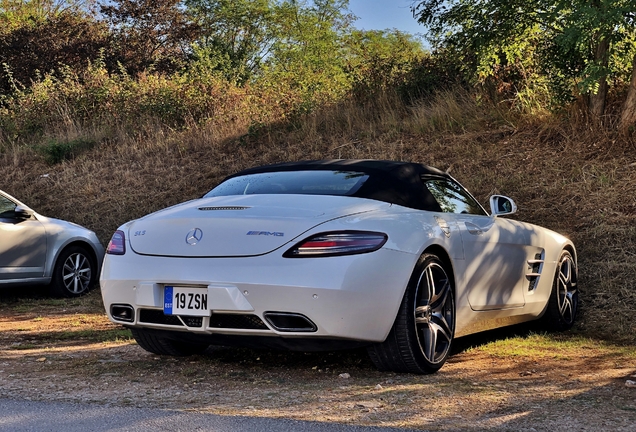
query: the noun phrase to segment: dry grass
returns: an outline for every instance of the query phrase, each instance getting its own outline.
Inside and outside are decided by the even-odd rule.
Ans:
[[[634,374],[634,351],[619,346],[566,335],[535,335],[517,336],[508,329],[457,341],[456,352],[437,374],[419,376],[379,372],[374,369],[363,350],[325,353],[292,353],[219,347],[187,359],[160,357],[144,351],[132,342],[116,335],[103,315],[58,313],[43,317],[13,312],[23,300],[19,299],[11,307],[0,310],[0,397],[110,405],[162,408],[231,415],[266,417],[378,426],[405,427],[438,431],[527,430],[565,431],[600,430],[632,431],[636,419],[633,389],[625,387],[625,380]],[[95,298],[80,299],[89,310]],[[350,378],[339,377],[346,371]]]
[[[576,115],[538,118],[521,117],[470,96],[444,93],[415,107],[407,107],[394,97],[386,96],[365,102],[345,101],[291,123],[270,125],[258,129],[239,126],[208,125],[174,131],[153,123],[141,124],[134,135],[125,131],[109,132],[109,140],[99,140],[100,131],[84,131],[84,136],[92,134],[101,144],[69,161],[50,166],[39,153],[23,148],[10,148],[0,155],[1,187],[45,215],[71,220],[95,230],[104,243],[120,224],[160,208],[202,195],[228,174],[240,169],[261,164],[292,160],[332,158],[366,158],[417,161],[448,170],[484,203],[492,192],[512,196],[520,207],[518,218],[553,229],[571,237],[577,246],[581,271],[582,315],[577,330],[589,336],[636,342],[636,288],[633,275],[636,270],[636,175],[636,149],[633,140],[619,139],[602,127],[593,127]],[[69,137],[82,136],[82,131],[71,125],[63,129]]]

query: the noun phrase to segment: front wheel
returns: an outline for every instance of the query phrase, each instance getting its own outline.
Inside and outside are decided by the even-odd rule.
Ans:
[[[51,281],[50,290],[53,295],[60,297],[77,297],[87,293],[95,282],[97,275],[97,266],[93,257],[82,246],[70,246],[63,250],[60,254],[55,264]]]
[[[433,254],[425,254],[419,259],[408,285],[395,321],[386,341],[368,347],[369,356],[378,369],[420,374],[433,373],[440,369],[447,359],[454,336],[455,318],[454,288],[445,263]]]

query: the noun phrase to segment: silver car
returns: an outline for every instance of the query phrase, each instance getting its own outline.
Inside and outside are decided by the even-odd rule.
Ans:
[[[76,224],[40,215],[10,195],[0,190],[0,288],[10,286],[44,284],[49,285],[52,295],[64,297],[75,297],[86,293],[96,282],[105,251],[95,233]]]

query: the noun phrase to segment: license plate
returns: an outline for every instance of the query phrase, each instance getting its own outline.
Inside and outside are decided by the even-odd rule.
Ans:
[[[164,291],[164,314],[169,315],[209,316],[209,312],[207,304],[207,290],[203,289],[165,286]]]

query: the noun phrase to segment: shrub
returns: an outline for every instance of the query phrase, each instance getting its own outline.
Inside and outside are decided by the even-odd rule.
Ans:
[[[69,160],[73,159],[82,153],[92,148],[97,143],[93,141],[81,138],[70,141],[62,142],[51,140],[46,144],[38,148],[44,155],[48,163],[53,164],[59,163],[65,160]]]

